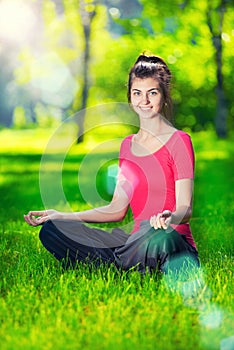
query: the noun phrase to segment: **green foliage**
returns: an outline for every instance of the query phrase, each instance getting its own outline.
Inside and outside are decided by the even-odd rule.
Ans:
[[[217,82],[216,78],[215,53],[207,21],[208,1],[201,0],[184,3],[177,1],[173,2],[169,1],[158,2],[152,1],[141,1],[143,5],[142,18],[135,21],[133,26],[131,20],[117,20],[127,29],[127,34],[117,38],[110,38],[106,40],[107,46],[99,44],[102,49],[104,59],[94,66],[95,85],[90,89],[90,102],[94,104],[101,101],[117,99],[123,102],[126,98],[126,90],[123,85],[127,80],[127,73],[138,55],[146,49],[165,58],[171,69],[174,77],[172,94],[174,99],[176,124],[179,128],[184,127],[197,131],[206,128],[210,128],[213,123],[216,106],[216,97],[214,92]],[[223,39],[224,48],[223,69],[225,88],[233,78],[233,57],[231,56],[232,28],[231,24],[234,17],[233,9],[230,5],[225,14],[223,28],[224,32]],[[232,118],[232,102],[229,97],[229,117]],[[213,5],[210,11],[215,15],[217,8]],[[144,19],[148,19],[150,25],[144,26]],[[98,44],[101,38],[97,36],[94,41]],[[231,89],[227,87],[226,92],[228,97]]]
[[[194,131],[211,128],[214,123],[216,104],[215,88],[217,83],[215,56],[215,51],[208,23],[208,17],[215,33],[222,35],[223,55],[222,71],[224,78],[224,86],[228,107],[228,128],[232,130],[233,124],[234,103],[232,96],[232,87],[234,83],[234,69],[232,49],[233,45],[233,31],[234,13],[232,1],[226,1],[222,33],[219,33],[220,8],[221,0],[213,1],[206,0],[170,1],[140,0],[141,14],[137,9],[135,18],[124,16],[121,12],[125,8],[121,2],[112,3],[101,1],[84,1],[87,12],[93,11],[95,4],[96,14],[92,23],[90,43],[89,90],[88,107],[109,102],[125,102],[127,76],[130,68],[139,54],[147,49],[165,58],[173,72],[173,96],[175,107],[175,118],[178,127],[186,127]],[[3,75],[1,82],[3,88],[12,75],[15,86],[14,98],[4,100],[2,105],[8,104],[7,111],[10,103],[15,108],[16,124],[19,124],[19,106],[30,110],[26,117],[26,123],[35,123],[35,114],[39,119],[56,117],[56,107],[63,119],[81,108],[83,80],[85,39],[82,24],[82,13],[79,0],[63,1],[59,4],[51,0],[44,0],[38,5],[32,1],[38,15],[36,19],[35,38],[32,42],[7,51],[9,56],[8,60],[1,54],[3,67],[8,67],[6,63],[11,62],[11,75]],[[123,31],[109,31],[109,21],[115,21]],[[118,7],[117,11],[121,15],[111,17],[109,13],[110,7]],[[46,112],[43,117],[43,109],[37,115],[38,107],[40,103],[45,103]],[[10,117],[4,112],[0,118],[5,125],[9,125],[5,119]],[[66,79],[62,75],[66,70]],[[57,60],[51,60],[52,55]]]
[[[0,313],[1,325],[0,334],[1,350],[20,349],[71,349],[130,350],[134,348],[141,350],[185,350],[196,349],[201,350],[220,349],[220,341],[233,336],[233,287],[233,202],[233,162],[234,150],[232,141],[218,140],[212,131],[192,134],[196,155],[196,167],[194,213],[191,223],[194,236],[198,246],[205,282],[212,293],[206,297],[205,294],[190,304],[185,303],[177,289],[168,287],[167,280],[157,274],[142,276],[135,272],[121,273],[113,267],[102,266],[98,269],[80,263],[75,270],[64,271],[58,263],[42,246],[38,238],[39,228],[31,228],[23,222],[23,214],[32,209],[43,209],[43,204],[40,197],[39,174],[41,155],[51,135],[49,130],[36,129],[32,131],[6,130],[1,131],[1,167],[0,186],[2,205],[0,223],[1,230],[0,241]],[[63,182],[67,197],[73,209],[87,207],[77,189],[77,167],[81,162],[90,145],[98,144],[102,136],[102,129],[94,139],[87,138],[86,143],[72,148],[64,161]],[[108,162],[111,153],[104,151],[94,156],[94,160],[101,156]],[[99,182],[100,189],[104,184]]]
[[[14,113],[14,126],[17,128],[22,128],[26,126],[26,120],[25,111],[23,107],[19,106],[15,108]]]

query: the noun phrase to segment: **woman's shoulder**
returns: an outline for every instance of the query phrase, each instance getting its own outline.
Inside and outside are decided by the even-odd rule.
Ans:
[[[170,138],[167,144],[167,148],[169,149],[172,154],[179,152],[182,152],[182,150],[187,150],[190,152],[192,152],[193,148],[192,141],[190,135],[186,132],[182,130],[176,129]]]
[[[132,134],[127,136],[122,140],[120,148],[120,152],[122,153],[130,149],[131,143],[132,137],[133,139],[134,134]]]
[[[176,139],[191,140],[191,136],[186,132],[182,130],[178,129],[175,129],[175,133],[174,131],[173,135],[175,138]]]
[[[132,140],[132,138],[133,138],[135,134],[131,134],[127,136],[123,139],[123,141],[128,140]]]
[[[179,129],[177,129],[177,131],[179,134],[179,135],[183,136],[190,137],[189,133]]]
[[[122,140],[121,145],[121,146],[124,145],[129,144],[134,136],[134,134],[131,134],[127,136]]]
[[[183,152],[187,152],[191,154],[193,154],[194,153],[193,148],[191,137],[188,133],[182,130],[177,129],[173,135],[172,139],[170,140],[172,141],[170,145],[171,147],[172,153],[179,153],[183,154]]]

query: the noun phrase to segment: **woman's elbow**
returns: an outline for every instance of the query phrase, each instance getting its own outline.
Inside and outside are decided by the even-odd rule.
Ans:
[[[180,223],[185,223],[189,222],[192,216],[192,207],[190,206],[181,206],[181,207],[177,209],[175,214],[177,214],[176,217],[177,217],[177,221],[180,221]]]
[[[184,221],[185,222],[189,222],[192,216],[192,207],[190,206],[188,206],[185,214]]]
[[[114,221],[118,222],[123,221],[126,215],[127,211],[127,209],[123,209],[125,210],[122,210],[116,213],[115,215],[115,219]]]

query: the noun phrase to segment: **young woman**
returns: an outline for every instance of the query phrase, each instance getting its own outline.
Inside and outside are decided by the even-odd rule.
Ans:
[[[192,211],[193,184],[194,170],[194,155],[191,140],[188,134],[173,127],[170,121],[171,115],[171,106],[170,87],[171,73],[165,62],[160,57],[141,54],[129,73],[128,90],[128,99],[132,107],[139,117],[140,123],[139,131],[135,134],[127,137],[122,141],[119,157],[119,172],[116,186],[112,200],[108,205],[86,211],[70,213],[59,212],[55,210],[35,211],[30,211],[25,217],[26,222],[31,226],[43,225],[39,235],[44,247],[59,260],[65,261],[67,265],[74,265],[80,261],[99,263],[112,263],[119,267],[127,270],[134,267],[143,272],[157,269],[165,273],[170,269],[180,269],[188,263],[199,267],[199,261],[196,246],[190,228],[189,221]],[[130,235],[119,229],[113,229],[111,233],[95,228],[90,227],[84,223],[116,222],[123,220],[130,205],[134,220],[134,227]]]

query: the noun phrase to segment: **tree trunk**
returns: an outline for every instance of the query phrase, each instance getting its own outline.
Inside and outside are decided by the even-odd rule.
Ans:
[[[223,85],[222,64],[222,41],[221,32],[220,34],[213,38],[213,42],[214,46],[216,49],[216,55],[217,77],[217,85],[216,89],[217,105],[215,122],[216,132],[219,138],[225,138],[227,135],[227,112],[228,112],[224,89]],[[221,11],[220,20],[220,29],[222,32],[222,26],[224,9],[222,8],[219,10]]]
[[[3,52],[0,53],[0,68],[1,66],[0,82],[0,126],[9,127],[11,127],[13,123],[13,118],[14,104],[11,98],[11,94],[8,89],[10,85],[14,79],[13,73],[14,71],[14,66],[10,65],[9,62],[9,57],[13,58],[12,57],[16,54],[14,53],[16,52],[7,50],[7,49],[8,48],[3,46]]]
[[[90,50],[90,43],[91,27],[92,21],[96,13],[95,9],[95,5],[93,5],[95,10],[88,12],[85,8],[83,0],[80,3],[80,10],[82,23],[83,27],[85,44],[84,56],[83,69],[83,86],[81,96],[82,94],[81,112],[78,116],[78,128],[77,143],[79,143],[83,142],[84,138],[84,126],[88,96],[89,84],[89,72]]]
[[[215,91],[217,100],[215,122],[215,127],[218,137],[223,138],[227,138],[227,116],[228,110],[227,105],[227,101],[225,97],[225,93],[223,85],[222,64],[222,32],[224,13],[226,10],[226,0],[221,0],[220,4],[217,10],[219,17],[219,24],[218,28],[214,28],[211,17],[211,10],[210,8],[207,14],[209,28],[212,35],[212,40],[215,51],[216,69],[217,83]]]

